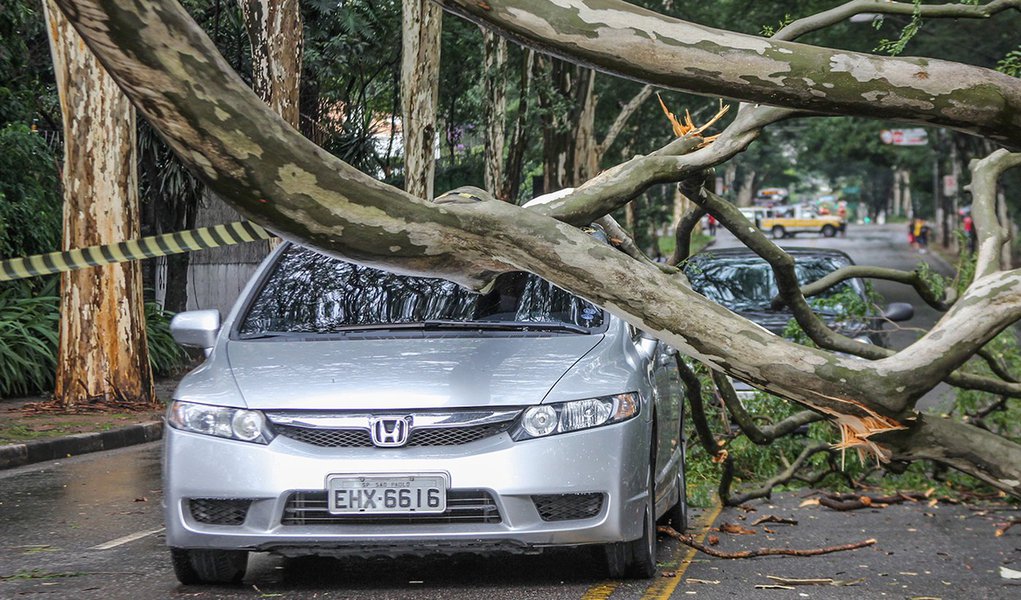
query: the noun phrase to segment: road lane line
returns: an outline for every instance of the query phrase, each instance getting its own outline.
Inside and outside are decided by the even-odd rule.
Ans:
[[[670,578],[661,577],[650,585],[642,596],[640,600],[668,600],[681,581],[697,550],[684,545],[678,542],[679,546],[675,553],[674,560],[678,559],[682,550],[687,549],[687,552],[676,568],[674,577]],[[695,538],[699,543],[703,543],[713,523],[722,511],[722,503],[717,500],[712,511],[703,523],[704,530]]]
[[[138,532],[109,541],[89,548],[89,550],[107,550],[145,537],[163,532],[166,528],[162,527],[158,529],[147,531]]]
[[[595,585],[585,592],[585,593],[581,598],[581,600],[606,600],[611,596],[620,583],[616,581],[606,581]]]

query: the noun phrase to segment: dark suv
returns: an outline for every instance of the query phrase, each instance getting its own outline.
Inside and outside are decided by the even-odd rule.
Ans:
[[[703,252],[691,258],[685,266],[685,271],[695,291],[781,336],[793,316],[789,308],[771,309],[772,299],[778,292],[772,267],[748,248],[731,248]],[[878,311],[868,296],[864,282],[854,277],[808,299],[818,315],[832,328],[842,334],[870,343],[884,345],[882,326],[883,321],[903,321],[913,317],[913,306],[905,303],[891,303],[885,311]],[[846,253],[834,249],[812,248],[784,248],[795,260],[795,268],[800,285],[813,282],[845,266],[854,265],[853,261]],[[849,289],[866,305],[866,317],[847,316],[848,308],[838,303],[824,301],[832,298]]]

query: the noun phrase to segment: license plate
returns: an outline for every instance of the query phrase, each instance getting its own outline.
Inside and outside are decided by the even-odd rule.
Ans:
[[[366,514],[441,513],[446,510],[446,499],[447,479],[445,475],[437,474],[425,475],[367,475],[363,476],[331,475],[327,479],[328,512],[335,514]]]

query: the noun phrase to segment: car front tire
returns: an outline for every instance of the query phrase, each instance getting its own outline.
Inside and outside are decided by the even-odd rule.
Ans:
[[[624,578],[647,579],[653,577],[656,572],[656,525],[655,516],[654,473],[650,463],[648,478],[648,498],[646,505],[643,526],[643,534],[639,539],[632,541],[607,544],[604,549],[607,569],[610,578],[619,579]]]
[[[772,237],[775,239],[781,239],[786,236],[786,232],[784,226],[777,225],[772,228]]]
[[[824,237],[831,238],[835,236],[837,230],[834,226],[830,225],[825,225],[822,229],[822,234]]]
[[[219,584],[240,583],[246,571],[248,555],[248,551],[226,550],[194,550],[171,548],[171,557],[176,577],[183,584],[188,585],[202,583]]]

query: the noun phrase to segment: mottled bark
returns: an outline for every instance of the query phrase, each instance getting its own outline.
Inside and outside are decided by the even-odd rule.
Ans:
[[[300,89],[303,39],[303,23],[298,0],[238,0],[252,50],[252,88],[278,114],[293,127],[299,128]]]
[[[62,174],[64,196],[62,248],[66,250],[139,238],[140,233],[135,144],[135,113],[130,103],[55,5],[44,3],[64,126],[64,160]],[[74,271],[61,275],[60,319],[55,398],[68,411],[95,402],[115,401],[149,404],[156,400],[148,358],[140,263],[132,262]]]
[[[401,80],[402,127],[405,161],[405,191],[416,197],[429,199],[434,196],[433,183],[435,167],[436,122],[443,10],[429,0],[403,0],[402,20],[403,22]]]
[[[519,41],[557,56],[571,56],[573,61],[606,72],[668,88],[819,113],[858,115],[949,127],[986,136],[1009,145],[1021,148],[1021,80],[988,69],[928,58],[880,56],[809,46],[779,39],[769,39],[710,28],[669,17],[617,0],[495,0],[482,3],[474,0],[436,0],[448,10],[501,31]]]

